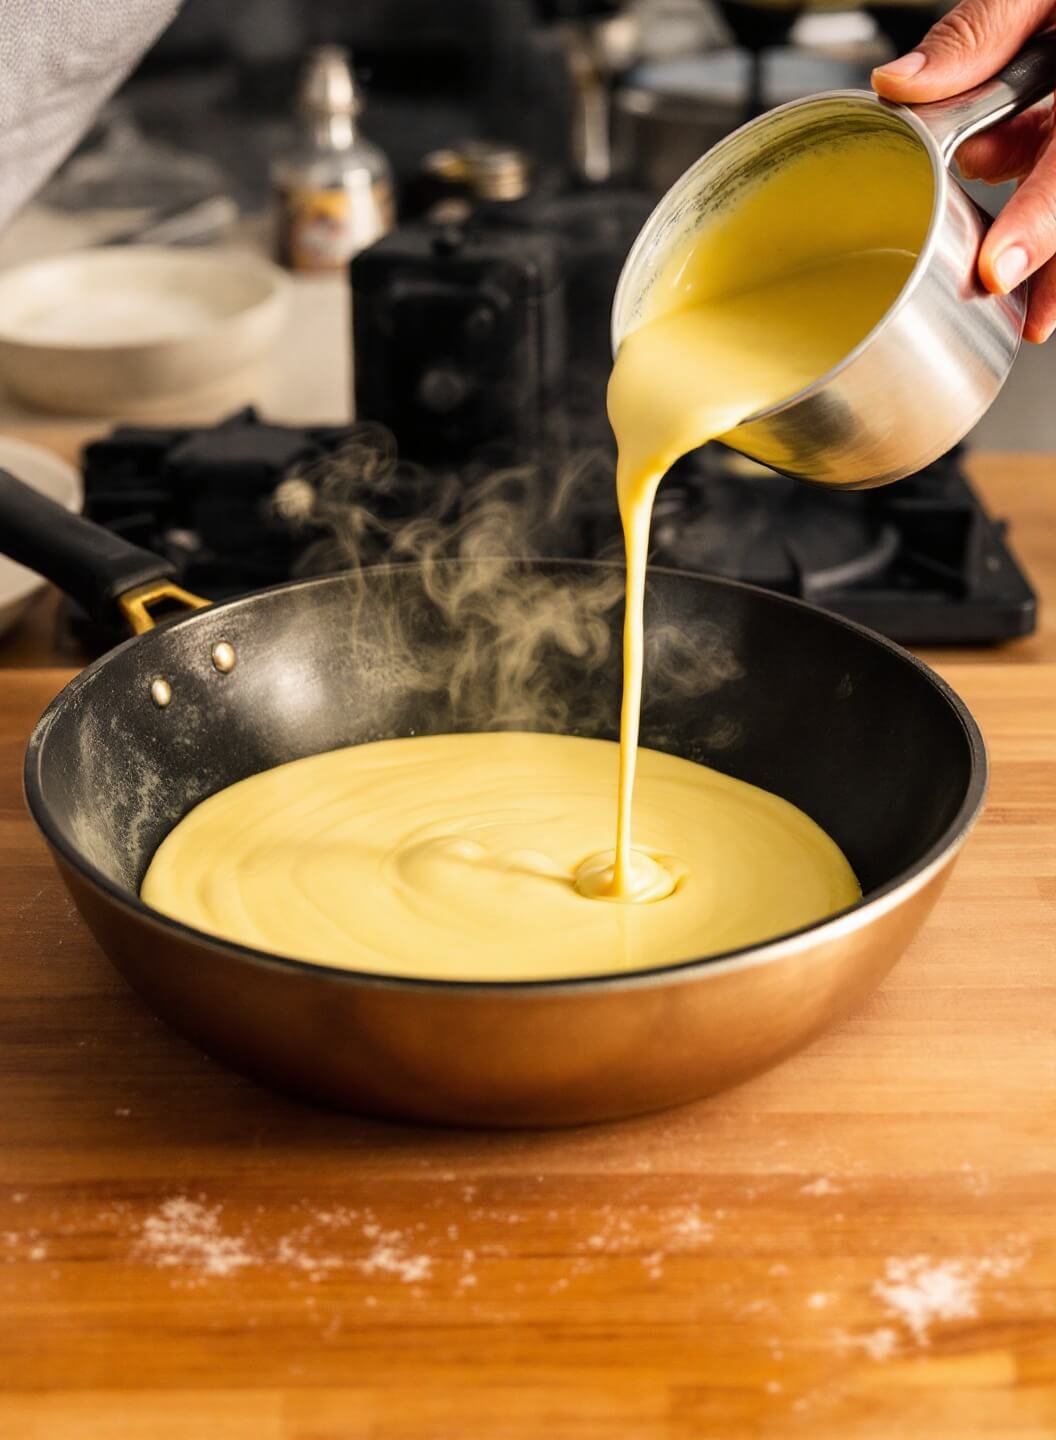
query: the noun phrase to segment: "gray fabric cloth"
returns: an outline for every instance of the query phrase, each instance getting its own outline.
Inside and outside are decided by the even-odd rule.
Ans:
[[[4,226],[60,164],[92,122],[93,117],[176,13],[181,0],[0,0],[0,227]]]

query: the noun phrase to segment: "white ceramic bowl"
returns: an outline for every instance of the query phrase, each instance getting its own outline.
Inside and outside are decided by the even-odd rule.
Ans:
[[[83,502],[83,487],[80,473],[74,466],[47,450],[6,436],[0,436],[0,468],[72,511],[79,512]],[[0,634],[10,628],[45,582],[36,574],[0,555]]]
[[[147,246],[78,251],[15,267],[0,274],[0,373],[13,393],[32,405],[52,412],[144,418],[196,414],[245,398],[246,377],[253,375],[276,341],[286,309],[287,283],[283,271],[251,253],[232,249],[192,250]]]

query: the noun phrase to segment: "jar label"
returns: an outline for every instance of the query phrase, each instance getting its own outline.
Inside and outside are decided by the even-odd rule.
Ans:
[[[394,222],[392,189],[384,180],[349,188],[290,187],[282,190],[279,247],[281,260],[295,271],[325,271],[343,268],[353,257],[387,232]]]

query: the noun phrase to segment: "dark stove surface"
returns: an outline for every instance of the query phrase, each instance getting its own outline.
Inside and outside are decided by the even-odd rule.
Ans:
[[[719,574],[794,595],[834,610],[906,644],[988,644],[1032,632],[1036,619],[1036,597],[1006,543],[1004,523],[989,516],[964,477],[961,452],[952,452],[927,470],[893,485],[866,492],[838,493],[809,487],[751,464],[712,445],[680,465],[660,489],[655,513],[652,554],[655,563]]]
[[[185,586],[214,600],[348,562],[348,536],[355,527],[361,562],[408,556],[406,522],[428,520],[434,534],[457,535],[477,520],[473,506],[507,504],[506,541],[524,553],[590,557],[620,553],[611,459],[598,450],[592,464],[527,466],[498,478],[481,461],[472,475],[401,466],[389,435],[379,427],[292,429],[264,424],[250,411],[205,432],[127,429],[87,448],[85,472],[86,514],[139,544],[167,555]],[[958,451],[906,481],[870,492],[840,493],[806,487],[712,444],[678,464],[660,487],[652,527],[651,562],[738,579],[809,600],[908,644],[988,644],[1032,632],[1035,624],[1036,598],[1006,543],[1003,523],[988,516],[964,476]],[[123,637],[82,631],[82,637],[99,649]],[[550,500],[558,486],[567,496],[556,518]]]

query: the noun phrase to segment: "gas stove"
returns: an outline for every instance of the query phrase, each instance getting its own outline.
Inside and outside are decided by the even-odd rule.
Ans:
[[[652,530],[651,563],[742,580],[819,604],[906,644],[981,645],[1028,634],[1035,628],[1036,597],[1007,544],[1004,524],[988,515],[964,476],[961,451],[954,451],[918,475],[881,489],[843,494],[810,487],[770,472],[714,444],[679,462],[659,489]],[[125,429],[89,447],[85,458],[86,514],[173,561],[184,586],[215,600],[316,570],[338,568],[345,557],[325,541],[353,504],[372,519],[363,561],[384,560],[405,522],[427,513],[454,527],[472,520],[469,510],[483,492],[493,503],[498,491],[481,460],[471,472],[398,464],[391,437],[379,426],[301,430],[268,425],[249,410],[208,431]],[[510,472],[511,500],[525,521],[510,527],[527,553],[588,558],[620,553],[610,454],[594,449],[593,464],[570,466],[567,453],[550,469],[540,461]],[[555,518],[549,501],[559,484],[567,497]],[[97,649],[118,639],[118,635],[85,634]]]

